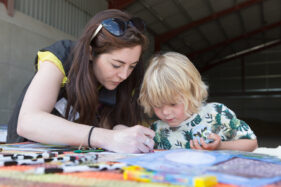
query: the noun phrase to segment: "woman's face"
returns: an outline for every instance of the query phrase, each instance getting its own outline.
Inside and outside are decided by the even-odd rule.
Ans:
[[[140,45],[137,45],[137,46],[129,48],[124,48],[112,51],[113,52],[101,54],[97,59],[94,64],[94,72],[96,77],[100,84],[102,84],[105,88],[109,90],[113,90],[123,81],[131,74],[138,62],[141,54],[142,49]]]

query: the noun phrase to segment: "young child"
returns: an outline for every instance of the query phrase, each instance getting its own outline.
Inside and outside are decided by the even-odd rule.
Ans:
[[[144,107],[144,111],[151,117],[154,113],[160,120],[153,123],[151,127],[156,133],[154,140],[156,149],[167,149],[186,148],[212,150],[230,150],[253,151],[257,146],[256,136],[250,128],[244,121],[237,119],[236,114],[224,105],[219,103],[205,103],[208,94],[207,87],[201,79],[201,75],[189,59],[185,56],[175,52],[168,52],[164,54],[155,56],[150,62],[144,77],[139,98],[140,104]]]

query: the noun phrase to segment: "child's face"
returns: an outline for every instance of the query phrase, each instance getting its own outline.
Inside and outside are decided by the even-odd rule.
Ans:
[[[166,104],[160,107],[153,107],[154,112],[162,121],[166,122],[169,126],[174,127],[178,126],[178,125],[189,117],[186,113],[184,109],[184,104],[181,102],[174,104]]]

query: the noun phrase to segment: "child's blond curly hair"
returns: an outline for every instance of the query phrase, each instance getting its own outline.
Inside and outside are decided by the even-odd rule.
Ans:
[[[160,55],[157,55],[151,59],[148,67],[145,74],[140,93],[139,100],[140,104],[144,107],[144,112],[151,116],[153,115],[153,107],[160,107],[165,104],[174,104],[179,102],[183,102],[185,107],[185,112],[191,114],[198,112],[199,108],[201,107],[202,103],[206,101],[208,95],[207,88],[206,84],[202,81],[201,76],[197,69],[187,57],[181,54],[174,52],[168,52]]]

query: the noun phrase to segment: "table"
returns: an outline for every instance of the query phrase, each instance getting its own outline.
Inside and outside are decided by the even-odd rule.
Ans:
[[[132,181],[124,180],[123,175],[121,170],[101,171],[91,171],[68,173],[42,174],[38,174],[30,173],[30,171],[43,166],[47,168],[59,165],[59,163],[45,163],[43,164],[30,165],[12,166],[8,166],[0,167],[0,186],[39,186],[41,187],[50,186],[54,187],[59,186],[86,186],[117,187],[115,186],[122,187],[169,187],[174,186],[169,184],[149,183],[143,183]],[[114,165],[116,160],[123,155],[117,154],[109,154],[106,156],[100,156],[97,160],[97,164],[104,163]],[[16,153],[23,153],[23,152],[3,150],[1,154]],[[236,185],[222,184],[217,184],[216,187],[233,187]],[[273,185],[269,185],[266,187],[281,186],[281,181]],[[64,154],[66,155],[74,152],[65,152]],[[107,162],[112,161],[114,162]]]

